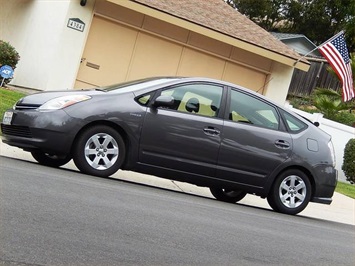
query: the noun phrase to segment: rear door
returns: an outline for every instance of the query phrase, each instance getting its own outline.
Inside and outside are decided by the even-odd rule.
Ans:
[[[221,132],[224,120],[218,117],[223,91],[223,87],[218,85],[202,83],[194,83],[182,85],[164,90],[159,93],[162,95],[171,95],[174,99],[174,106],[167,108],[149,108],[145,117],[141,136],[140,149],[140,157],[139,159],[141,163],[168,169],[204,176],[214,177],[216,173],[216,167],[221,138]]]
[[[217,178],[257,187],[262,187],[271,173],[291,155],[292,149],[292,139],[289,133],[285,131],[277,110],[274,106],[255,96],[236,89],[232,89],[228,98],[227,113],[221,138],[221,147],[218,162]]]

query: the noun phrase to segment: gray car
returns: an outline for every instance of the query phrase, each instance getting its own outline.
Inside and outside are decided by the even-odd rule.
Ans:
[[[80,90],[43,92],[27,96],[19,100],[14,107],[5,113],[1,126],[4,143],[21,148],[31,153],[40,164],[55,167],[62,166],[72,159],[79,170],[84,173],[104,177],[112,175],[119,169],[135,171],[190,183],[200,186],[209,187],[215,198],[222,201],[234,203],[242,199],[247,193],[254,194],[267,199],[271,207],[276,211],[288,214],[296,214],[303,210],[310,201],[320,203],[330,204],[337,180],[333,147],[330,136],[305,119],[274,103],[254,92],[230,83],[204,78],[159,77],[133,81],[89,90]]]

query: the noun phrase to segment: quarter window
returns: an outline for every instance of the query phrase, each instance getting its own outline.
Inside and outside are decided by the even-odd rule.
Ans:
[[[293,132],[294,133],[299,132],[306,128],[307,126],[307,125],[295,117],[288,113],[284,111],[282,111],[282,114],[286,121],[287,126],[289,131]]]
[[[279,129],[280,119],[276,109],[272,106],[256,98],[232,89],[231,94],[231,98],[229,114],[229,120],[240,123],[244,123],[271,129]]]
[[[138,103],[144,106],[147,106],[148,105],[151,98],[151,94],[146,94],[142,96],[141,96],[138,98],[135,99],[139,102]]]

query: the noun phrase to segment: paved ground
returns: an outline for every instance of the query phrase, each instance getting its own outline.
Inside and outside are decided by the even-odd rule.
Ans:
[[[310,203],[308,207],[302,212],[299,215],[303,216],[348,224],[355,225],[355,200],[336,192],[333,197],[333,201],[331,205],[327,205]],[[207,188],[201,188],[196,186],[154,177],[154,176],[145,175],[127,171],[119,171],[112,177],[133,182],[141,183],[153,186],[199,195],[207,197],[212,197],[212,196]],[[29,153],[25,152],[20,149],[7,145],[0,141],[0,155],[30,161],[35,161]],[[240,204],[253,206],[261,208],[270,209],[266,200],[260,198],[252,195],[247,195],[240,203]],[[72,161],[63,167],[71,169],[77,169]]]

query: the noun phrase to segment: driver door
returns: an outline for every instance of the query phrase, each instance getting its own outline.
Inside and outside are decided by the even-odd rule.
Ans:
[[[221,131],[223,127],[223,120],[218,117],[218,113],[221,103],[223,87],[211,84],[194,83],[166,89],[160,92],[161,95],[171,95],[174,99],[174,105],[169,107],[148,108],[143,125],[140,144],[139,159],[141,163],[161,168],[203,176],[207,176],[214,177],[215,175],[219,149],[221,140]]]

